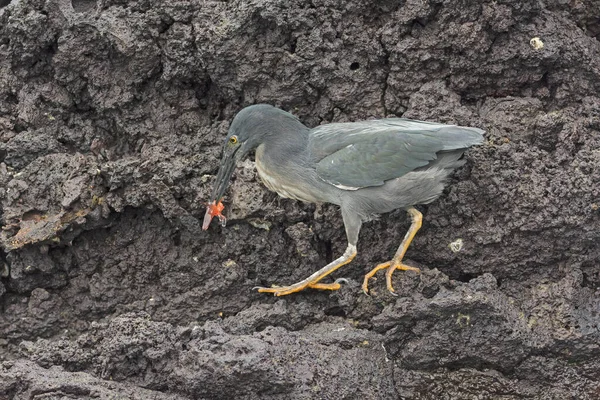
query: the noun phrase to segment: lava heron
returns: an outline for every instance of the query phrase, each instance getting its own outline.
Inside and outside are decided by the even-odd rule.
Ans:
[[[219,170],[204,220],[203,229],[207,229],[213,217],[217,216],[224,222],[222,199],[236,164],[254,150],[257,170],[266,187],[284,197],[314,203],[332,203],[340,206],[348,242],[344,254],[307,278],[290,286],[258,288],[259,292],[273,293],[277,296],[287,295],[307,288],[334,290],[340,289],[339,280],[332,283],[321,283],[323,278],[352,260],[357,255],[357,243],[361,224],[377,215],[401,208],[406,210],[412,219],[412,224],[392,260],[378,265],[365,276],[362,286],[363,292],[368,293],[368,281],[379,270],[386,269],[386,287],[393,294],[392,275],[395,270],[420,270],[401,263],[406,251],[422,222],[422,215],[413,205],[430,203],[440,196],[451,172],[466,162],[460,158],[468,147],[482,143],[484,131],[480,129],[397,118],[391,118],[348,123],[331,123],[310,129],[304,125],[294,115],[269,105],[260,104],[244,108],[234,118],[225,141]]]

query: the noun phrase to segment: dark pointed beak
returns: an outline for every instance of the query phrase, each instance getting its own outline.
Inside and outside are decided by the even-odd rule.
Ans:
[[[214,185],[212,194],[210,198],[210,202],[217,202],[217,203],[221,201],[229,185],[230,180],[237,163],[237,157],[235,156],[238,151],[225,151],[221,161],[219,169]]]

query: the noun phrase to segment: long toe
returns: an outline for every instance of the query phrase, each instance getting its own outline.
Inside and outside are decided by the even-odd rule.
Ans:
[[[324,290],[330,290],[332,291],[339,290],[341,286],[337,279],[336,282],[332,283],[315,283],[307,286],[313,289]]]
[[[388,290],[390,293],[391,294],[395,296],[399,296],[395,293],[395,291],[392,284],[392,275],[396,268],[392,266],[390,267],[389,267],[386,273],[386,286]]]
[[[412,267],[401,263],[395,266],[395,269],[406,271],[413,271],[417,273],[420,273],[420,269],[416,267]]]
[[[292,286],[274,287],[268,288],[262,287],[258,287],[254,288],[256,289],[261,293],[272,293],[276,296],[282,296],[294,293],[302,290],[307,286],[302,286],[290,285]]]
[[[362,287],[363,292],[367,295],[369,294],[368,283],[371,278],[373,278],[376,273],[381,270],[384,269],[388,268],[391,264],[391,262],[387,262],[379,264],[378,265],[365,275],[363,282]]]
[[[395,270],[400,269],[398,270],[409,271],[414,271],[418,273],[420,273],[420,269],[415,267],[408,266],[404,264],[400,263],[395,263],[397,264],[393,264],[387,269],[386,274],[386,286],[389,292],[394,295],[397,296],[393,288],[392,281],[392,276]]]
[[[298,292],[303,290],[309,288],[320,290],[339,290],[341,286],[340,282],[338,281],[331,283],[307,282],[298,283],[293,285],[280,287],[273,287],[269,288],[261,287],[254,287],[261,293],[272,293],[276,296],[282,296]]]

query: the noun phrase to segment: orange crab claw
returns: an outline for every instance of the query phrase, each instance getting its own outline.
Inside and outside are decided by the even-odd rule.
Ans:
[[[218,217],[220,222],[223,227],[226,223],[226,217],[222,213],[223,209],[224,211],[224,206],[220,200],[217,204],[214,200],[212,203],[206,203],[206,211],[203,222],[202,229],[207,230],[212,220],[215,216]]]

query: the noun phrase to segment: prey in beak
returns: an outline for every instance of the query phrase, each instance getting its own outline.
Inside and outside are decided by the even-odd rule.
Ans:
[[[248,152],[247,147],[241,144],[237,135],[229,135],[225,143],[223,149],[223,154],[218,173],[216,177],[212,194],[208,203],[206,203],[206,211],[203,222],[202,229],[207,231],[213,218],[217,216],[222,226],[226,225],[226,218],[222,213],[224,206],[222,201],[232,175],[235,169],[237,162],[246,156]]]
[[[224,206],[220,200],[217,204],[214,200],[212,203],[206,203],[206,211],[203,222],[202,229],[207,230],[212,220],[216,216],[220,220],[221,226],[225,227],[226,223],[226,217],[222,213]]]

